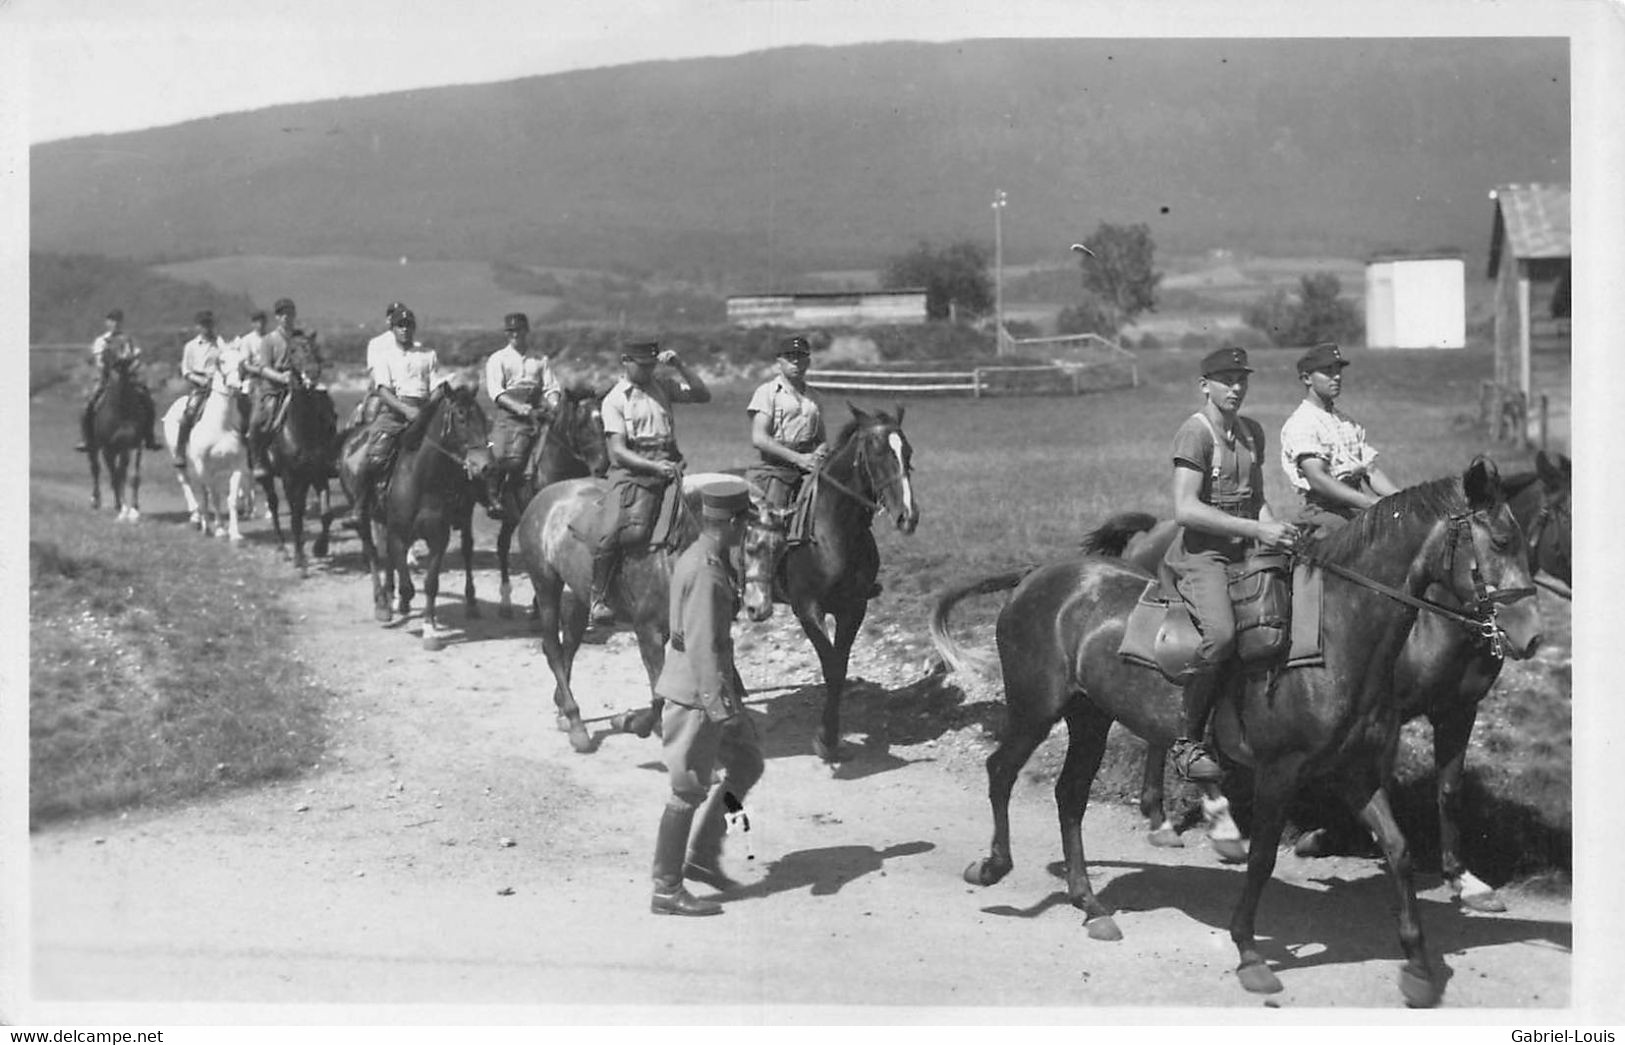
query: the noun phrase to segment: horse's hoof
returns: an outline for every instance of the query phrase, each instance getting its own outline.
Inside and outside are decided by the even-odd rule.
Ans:
[[[432,652],[438,652],[444,649],[445,644],[444,640],[440,635],[436,634],[425,633],[422,638],[422,648],[427,651]]]
[[[843,743],[837,742],[832,746],[821,737],[815,736],[813,740],[813,749],[815,753],[822,761],[832,764],[851,760],[853,756],[851,748]]]
[[[593,753],[595,747],[584,726],[577,722],[569,730],[569,741],[573,751],[579,754]]]
[[[1265,962],[1260,960],[1242,965],[1236,969],[1238,978],[1245,989],[1252,993],[1279,993],[1282,989],[1282,984]]]
[[[1239,863],[1246,862],[1248,855],[1248,849],[1246,843],[1239,839],[1210,838],[1210,843],[1222,862],[1227,863]]]
[[[1109,942],[1119,941],[1123,939],[1123,934],[1110,915],[1102,915],[1086,920],[1085,925],[1086,931],[1091,939]]]
[[[997,883],[1009,872],[1009,867],[1001,868],[997,867],[991,859],[983,859],[969,864],[963,873],[963,878],[968,884],[983,886],[989,886]]]
[[[1155,847],[1178,848],[1184,847],[1185,843],[1180,834],[1171,827],[1163,826],[1148,833],[1148,842]]]
[[[1329,842],[1328,834],[1325,829],[1315,829],[1301,834],[1294,843],[1293,851],[1296,856],[1306,858],[1311,858],[1331,855],[1332,848]]]
[[[386,625],[392,622],[393,616],[390,610],[384,607],[375,607],[374,614],[375,620]]]
[[[1418,972],[1407,965],[1400,969],[1400,990],[1408,1008],[1431,1008],[1437,1006],[1441,1000],[1442,992],[1432,977]]]
[[[1458,899],[1461,906],[1464,910],[1480,913],[1505,913],[1507,909],[1506,905],[1494,890],[1469,894],[1462,894]]]

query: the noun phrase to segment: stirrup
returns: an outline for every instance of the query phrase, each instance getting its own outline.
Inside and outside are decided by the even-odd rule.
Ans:
[[[616,614],[608,605],[606,599],[595,599],[590,603],[589,614],[589,623],[597,625],[608,625],[616,622]]]

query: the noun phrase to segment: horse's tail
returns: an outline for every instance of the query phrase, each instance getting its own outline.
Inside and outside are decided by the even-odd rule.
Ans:
[[[947,621],[953,607],[968,597],[1006,591],[1014,588],[1034,570],[1037,566],[1027,566],[1018,569],[962,583],[939,594],[929,622],[929,628],[933,644],[949,673],[959,672],[966,662],[957,643],[948,632]]]
[[[1129,511],[1113,515],[1098,527],[1086,534],[1080,545],[1081,550],[1088,554],[1094,554],[1112,557],[1121,557],[1129,541],[1137,534],[1151,530],[1158,522],[1155,516],[1145,512]]]

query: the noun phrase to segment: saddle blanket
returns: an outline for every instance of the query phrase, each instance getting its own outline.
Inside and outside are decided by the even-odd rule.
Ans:
[[[1301,563],[1293,569],[1290,632],[1290,640],[1284,667],[1289,668],[1324,665],[1324,656],[1321,636],[1323,575],[1318,567]],[[1176,613],[1185,614],[1183,604],[1176,594],[1170,598],[1164,594],[1160,581],[1153,578],[1147,585],[1130,613],[1118,652],[1120,657],[1133,664],[1158,670],[1172,682],[1183,683],[1183,678],[1169,674],[1155,656],[1156,642],[1172,603]],[[1183,622],[1194,638],[1194,629],[1187,620]],[[1275,664],[1247,665],[1254,669]]]

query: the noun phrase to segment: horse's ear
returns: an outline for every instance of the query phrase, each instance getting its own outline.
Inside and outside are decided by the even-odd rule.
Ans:
[[[1561,490],[1570,484],[1572,464],[1565,455],[1549,453],[1545,450],[1541,450],[1536,457],[1535,463],[1537,472],[1544,487],[1553,491]]]
[[[847,404],[855,419],[861,422],[869,420],[870,415],[855,405],[848,399]]]
[[[895,418],[896,424],[899,428],[902,426],[904,415],[904,405],[900,402],[895,402]]]
[[[1475,457],[1463,476],[1463,485],[1470,507],[1476,510],[1494,506],[1502,502],[1504,497],[1498,469],[1493,460],[1480,455]]]

